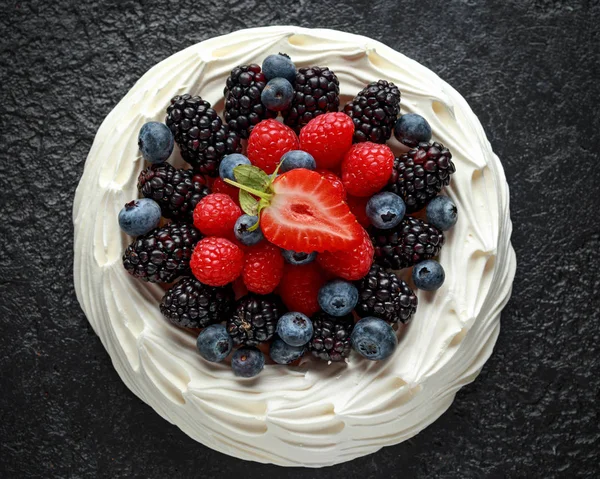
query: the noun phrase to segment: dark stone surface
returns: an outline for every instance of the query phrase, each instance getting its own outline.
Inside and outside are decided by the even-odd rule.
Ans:
[[[194,2],[134,1],[4,1],[0,7],[0,186],[2,221],[0,228],[0,411],[0,478],[43,477],[204,477],[361,478],[597,477],[600,445],[599,417],[600,245],[600,173],[599,56],[600,6],[598,1],[519,0],[497,1],[448,0],[259,1],[255,0]],[[412,440],[350,463],[322,470],[285,469],[240,461],[206,449],[167,423],[126,389],[77,304],[72,284],[72,198],[93,138],[103,118],[146,70],[169,55],[197,41],[244,27],[286,23],[328,27],[369,35],[427,65],[462,92],[480,118],[505,168],[511,190],[514,243],[519,262],[513,297],[503,315],[503,326],[496,351],[477,381],[460,392],[454,405],[440,420]]]

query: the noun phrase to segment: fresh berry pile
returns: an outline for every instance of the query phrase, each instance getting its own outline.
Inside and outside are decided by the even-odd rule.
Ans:
[[[148,122],[139,131],[140,153],[149,164],[138,177],[139,198],[126,203],[118,218],[123,233],[135,237],[123,255],[125,270],[143,281],[166,284],[159,310],[174,325],[196,331],[198,352],[207,362],[229,361],[235,375],[246,378],[257,376],[267,363],[296,364],[309,351],[316,360],[345,361],[353,351],[370,360],[383,360],[392,355],[398,343],[396,329],[410,321],[418,307],[414,287],[430,292],[442,287],[446,273],[435,259],[444,244],[444,232],[457,222],[457,208],[450,198],[438,195],[456,172],[450,151],[438,142],[432,142],[432,129],[424,118],[411,112],[400,116],[400,89],[383,78],[366,85],[350,102],[340,108],[339,81],[335,73],[322,65],[297,68],[288,55],[282,53],[268,56],[262,64],[241,65],[233,69],[225,85],[223,118],[202,98],[188,93],[174,97],[166,108],[166,123]],[[167,162],[175,150],[190,165],[178,170]],[[392,135],[406,147],[397,157],[387,143]],[[400,278],[398,270],[412,268],[411,285]]]

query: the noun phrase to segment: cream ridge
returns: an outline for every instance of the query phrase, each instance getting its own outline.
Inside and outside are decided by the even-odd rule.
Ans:
[[[74,278],[77,297],[85,314],[107,350],[120,377],[133,392],[165,418],[203,445],[242,459],[288,466],[320,467],[351,460],[412,437],[438,418],[451,404],[458,389],[474,380],[493,350],[500,329],[500,312],[510,296],[516,261],[510,238],[509,191],[500,161],[493,152],[480,123],[462,96],[433,72],[388,47],[369,38],[331,30],[278,26],[244,30],[198,43],[160,62],[140,79],[101,124],[89,154],[74,202]],[[120,231],[116,215],[125,203],[138,196],[137,177],[145,165],[136,145],[139,128],[149,120],[164,121],[166,107],[173,96],[185,93],[199,94],[221,112],[225,79],[236,65],[261,62],[268,55],[286,51],[298,66],[327,66],[338,75],[343,104],[371,81],[382,78],[393,82],[402,90],[401,111],[421,114],[430,122],[435,139],[450,149],[457,169],[446,192],[457,205],[460,219],[448,235],[439,259],[446,272],[446,282],[435,294],[418,291],[418,309],[410,325],[399,332],[399,346],[389,361],[369,362],[352,353],[347,364],[326,364],[307,355],[299,367],[268,365],[258,377],[249,380],[235,377],[227,364],[206,363],[196,351],[194,334],[176,328],[162,317],[158,306],[164,291],[159,285],[144,283],[130,276],[122,266],[122,254],[131,239]],[[176,150],[172,163],[183,165]]]

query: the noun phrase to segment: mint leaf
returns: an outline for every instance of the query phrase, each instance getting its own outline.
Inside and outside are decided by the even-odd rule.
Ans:
[[[233,172],[237,182],[249,188],[263,192],[266,190],[270,183],[271,179],[264,171],[257,167],[252,165],[240,165],[235,167]]]
[[[239,190],[239,197],[241,209],[247,214],[253,216],[258,216],[258,207],[259,203],[251,194],[243,190]]]

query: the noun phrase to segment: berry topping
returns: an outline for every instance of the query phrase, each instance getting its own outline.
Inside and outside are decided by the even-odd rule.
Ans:
[[[191,170],[177,169],[167,163],[152,165],[141,172],[138,178],[138,189],[144,197],[153,199],[159,204],[163,216],[170,219],[191,222],[194,209],[200,200],[212,191],[207,185],[207,179],[200,174],[196,174]]]
[[[386,268],[397,270],[411,266],[423,260],[430,259],[437,255],[444,243],[444,237],[442,232],[436,228],[416,218],[405,217],[397,227],[387,230],[383,230],[372,228],[370,232],[375,251],[375,262]]]
[[[210,362],[221,362],[228,356],[231,351],[233,346],[233,342],[224,325],[218,324],[213,324],[201,331],[197,339],[197,348],[201,356],[206,360]]]
[[[347,250],[336,252],[327,252],[317,255],[317,261],[321,267],[338,277],[351,281],[360,279],[367,274],[373,262],[374,249],[370,238],[366,231],[362,229],[361,238],[361,242],[351,250]]]
[[[176,96],[171,100],[171,104],[167,109],[166,123],[173,133],[175,141],[180,147],[182,158],[193,166],[199,173],[217,177],[219,164],[224,155],[240,152],[242,147],[239,135],[223,124],[216,111],[211,107],[210,103],[197,96],[186,95]]]
[[[123,265],[130,274],[145,281],[156,283],[169,283],[188,272],[190,260],[194,247],[202,236],[200,232],[192,226],[184,223],[172,223],[163,227],[157,228],[137,238],[128,246],[123,256]]]
[[[161,313],[174,324],[180,327],[193,328],[203,328],[210,324],[227,320],[232,309],[233,292],[230,286],[220,287],[214,287],[203,284],[193,277],[185,277],[179,281],[164,294],[160,306]]]
[[[258,217],[245,214],[237,218],[234,228],[234,232],[235,238],[243,244],[243,245],[250,246],[257,244],[263,240],[264,236],[260,227],[252,230],[251,229],[258,221]]]
[[[274,295],[262,295],[248,294],[237,301],[233,313],[227,323],[227,329],[233,340],[235,345],[243,344],[253,346],[271,339],[275,331],[278,319],[284,314],[286,310],[278,297]]]
[[[317,264],[313,263],[298,266],[286,265],[284,269],[284,274],[279,287],[279,294],[289,310],[303,313],[310,316],[320,309],[318,302],[318,291],[327,279]]]
[[[350,336],[354,326],[354,319],[352,315],[340,317],[335,317],[323,312],[317,312],[312,318],[314,332],[311,340],[307,346],[312,355],[326,361],[342,361],[349,356],[351,349],[351,343]]]
[[[298,70],[294,84],[295,92],[291,107],[287,110],[283,112],[284,123],[298,131],[312,119],[327,112],[337,112],[339,105],[339,82],[337,76],[327,68],[323,67],[311,67],[307,68],[301,68]]]
[[[281,111],[287,109],[291,104],[294,93],[294,89],[291,83],[287,80],[283,78],[274,78],[269,81],[263,90],[261,96],[261,101],[266,108],[273,111]]]
[[[237,377],[249,378],[257,376],[263,369],[265,364],[265,359],[263,353],[258,349],[251,347],[244,347],[235,351],[232,357],[231,364],[232,370]]]
[[[209,237],[199,241],[194,250],[190,264],[192,272],[199,281],[205,284],[213,286],[223,286],[233,281],[241,274],[244,263],[244,254],[239,247],[227,239],[214,237]]]
[[[348,195],[346,195],[346,201],[353,215],[354,215],[361,226],[366,227],[370,226],[370,221],[366,213],[366,205],[369,199],[368,197],[359,197]]]
[[[259,65],[252,64],[235,67],[226,81],[226,86],[224,90],[225,100],[225,110],[224,114],[225,120],[231,130],[238,133],[241,138],[247,139],[254,126],[266,118],[275,118],[278,114],[269,110],[261,103],[261,94],[266,84],[266,79]]]
[[[403,200],[396,194],[389,192],[382,192],[371,197],[367,203],[366,210],[367,215],[374,226],[381,229],[389,229],[398,225],[404,216],[406,208]]]
[[[265,237],[271,242],[282,248],[299,252],[314,252],[347,250],[361,241],[361,228],[345,203],[340,201],[335,188],[324,178],[316,172],[303,169],[295,169],[281,175],[272,183],[273,195],[268,206],[262,210],[261,225]]]
[[[174,145],[174,139],[171,130],[163,123],[153,121],[144,124],[140,130],[138,138],[138,145],[144,159],[152,164],[161,163],[167,160],[173,151]]]
[[[441,191],[442,187],[448,185],[455,170],[455,166],[451,160],[452,156],[449,150],[439,143],[426,144],[422,143],[416,148],[412,149],[407,153],[395,159],[392,173],[387,189],[401,196],[405,202],[408,214],[422,208]]]
[[[297,137],[293,130],[273,119],[260,122],[253,130],[248,141],[247,151],[247,155],[252,164],[263,170],[266,174],[271,174],[275,169],[286,152],[299,149],[299,142]]]
[[[394,155],[390,148],[386,145],[381,145],[369,142],[355,144],[346,154],[342,163],[342,180],[348,194],[355,196],[370,196],[379,191],[387,184],[390,178],[394,164]]]
[[[260,294],[266,294],[270,293],[278,286],[283,274],[284,260],[279,248],[267,242],[264,242],[247,248],[245,252],[244,265],[242,276],[244,283],[249,291]]]
[[[427,260],[417,264],[413,269],[412,273],[412,277],[416,287],[422,290],[429,291],[433,291],[439,289],[445,281],[445,273],[441,264],[433,260]]]
[[[308,253],[301,253],[290,250],[283,250],[282,254],[286,262],[292,265],[299,265],[308,264],[312,262],[316,259],[317,254],[316,252]]]
[[[408,113],[401,116],[398,119],[394,127],[394,135],[396,139],[405,145],[412,148],[423,142],[427,143],[431,140],[432,132],[430,125],[423,116],[413,113]]]
[[[303,168],[311,170],[315,170],[316,166],[316,163],[313,157],[308,153],[304,151],[300,150],[293,150],[284,154],[281,159],[280,173],[283,173],[292,170],[292,169]]]
[[[139,236],[147,233],[156,227],[160,221],[161,215],[161,210],[159,205],[154,200],[143,198],[127,203],[119,213],[118,217],[119,225],[122,231],[131,236]]]
[[[291,346],[278,337],[271,343],[269,354],[272,360],[278,364],[287,365],[299,359],[305,353],[305,348],[303,345],[299,346]]]
[[[313,326],[311,320],[304,314],[297,312],[290,312],[283,315],[278,321],[276,331],[280,338],[286,343],[291,346],[303,346],[310,340],[313,334]]]
[[[249,165],[250,161],[247,157],[239,153],[236,153],[225,156],[222,160],[219,167],[219,175],[222,180],[226,179],[235,180],[234,172],[234,168],[240,165]]]
[[[314,157],[318,168],[335,168],[340,164],[346,152],[351,148],[354,131],[354,125],[351,119],[343,113],[339,112],[333,112],[321,115],[310,121],[300,132],[300,143],[301,149],[308,152]]]
[[[271,80],[275,78],[283,78],[292,84],[295,83],[296,75],[296,67],[288,55],[282,53],[269,55],[265,58],[262,65],[262,70],[267,80]]]
[[[360,317],[375,316],[391,323],[407,323],[417,309],[417,297],[407,284],[399,278],[394,272],[388,271],[375,263],[368,274],[357,285],[359,292],[359,299],[355,311]]]
[[[338,198],[342,201],[346,201],[346,191],[344,186],[339,176],[328,170],[317,170],[318,173],[322,175],[326,179],[327,179],[336,190],[338,194]]]
[[[352,118],[355,126],[354,141],[359,142],[370,141],[376,143],[385,143],[390,137],[398,116],[401,93],[398,88],[392,83],[385,80],[379,80],[368,85],[350,102],[344,106],[344,112]]]
[[[220,193],[228,195],[239,207],[239,189],[227,183],[220,178],[216,178],[212,185],[212,193]]]
[[[391,326],[381,319],[374,317],[366,317],[357,322],[351,335],[352,347],[361,355],[367,359],[372,360],[382,360],[387,358],[392,355],[397,345],[397,338],[395,333]]]
[[[237,220],[242,214],[241,210],[228,195],[220,193],[212,193],[201,200],[196,207],[194,211],[194,224],[205,236],[220,236],[230,238],[233,236],[234,227]]]
[[[427,206],[426,212],[427,216],[427,221],[434,226],[443,231],[449,230],[451,228],[455,225],[458,218],[458,214],[457,207],[451,199],[445,196],[439,196],[432,199]]]
[[[353,284],[343,280],[334,280],[327,283],[319,290],[318,297],[318,301],[321,308],[327,313],[337,317],[346,315],[352,312],[358,301],[358,290]]]

